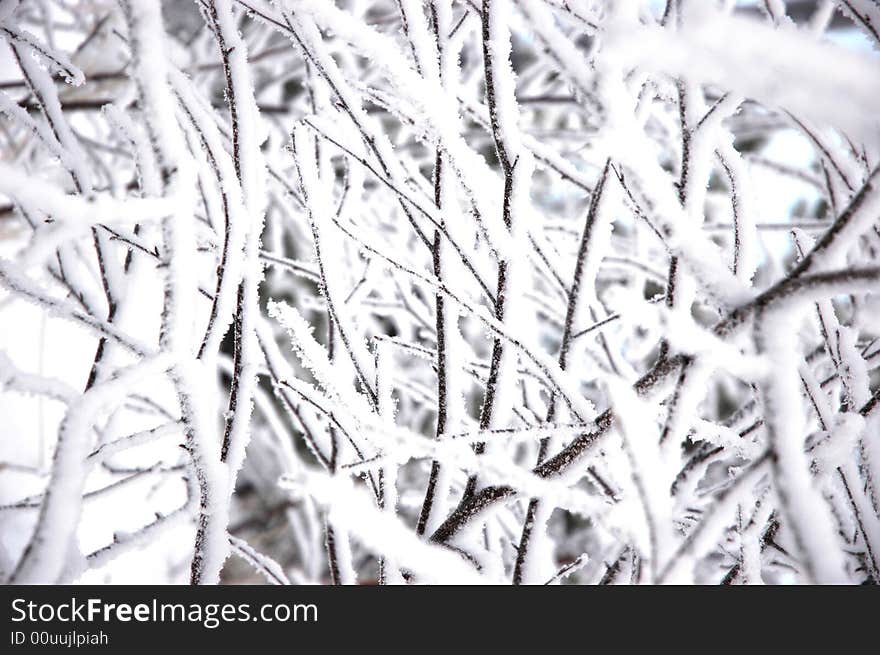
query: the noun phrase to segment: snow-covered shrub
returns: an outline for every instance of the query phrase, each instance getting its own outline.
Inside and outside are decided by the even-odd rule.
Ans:
[[[880,365],[878,132],[880,9],[872,1],[558,0],[1,0],[0,28],[0,574],[5,582],[191,582],[478,583],[859,583],[880,580],[880,433],[876,368]]]

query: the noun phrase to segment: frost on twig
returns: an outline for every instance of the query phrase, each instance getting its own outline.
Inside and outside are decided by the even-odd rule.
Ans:
[[[0,573],[4,582],[136,581],[376,584],[880,583],[880,304],[880,213],[876,3],[675,1],[443,0],[204,0],[68,4],[0,2],[0,414]]]

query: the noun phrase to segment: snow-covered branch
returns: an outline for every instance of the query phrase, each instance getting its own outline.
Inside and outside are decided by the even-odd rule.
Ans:
[[[0,575],[5,583],[134,581],[380,584],[880,583],[880,189],[877,3],[668,0],[104,0],[80,2],[0,2],[0,531]]]

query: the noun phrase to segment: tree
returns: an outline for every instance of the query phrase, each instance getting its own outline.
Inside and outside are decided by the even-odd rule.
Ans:
[[[141,0],[3,1],[0,6],[5,82],[0,83],[1,316],[0,401],[4,411],[0,567],[4,581],[19,583],[150,579],[211,584],[263,576],[268,582],[397,583],[859,583],[880,581],[880,472],[877,285],[880,280],[876,51],[880,10],[868,0],[805,2],[530,0],[201,0],[189,3]]]

